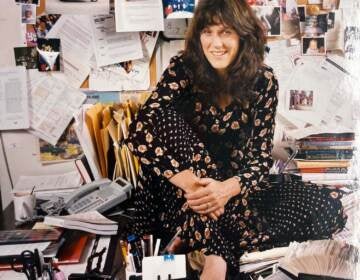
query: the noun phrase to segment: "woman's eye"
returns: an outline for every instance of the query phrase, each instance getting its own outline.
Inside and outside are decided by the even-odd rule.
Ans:
[[[231,35],[232,33],[232,31],[230,30],[225,30],[224,29],[223,34],[227,35]]]

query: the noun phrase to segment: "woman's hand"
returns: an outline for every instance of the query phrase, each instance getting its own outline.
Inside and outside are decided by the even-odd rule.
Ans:
[[[198,181],[198,184],[202,185],[203,187],[191,193],[184,194],[189,204],[189,207],[199,214],[209,214],[211,213],[210,217],[214,219],[214,216],[218,217],[224,213],[225,204],[226,205],[230,198],[236,195],[240,192],[240,188],[237,180],[233,178],[228,179],[224,181],[219,181],[209,178],[203,178]]]

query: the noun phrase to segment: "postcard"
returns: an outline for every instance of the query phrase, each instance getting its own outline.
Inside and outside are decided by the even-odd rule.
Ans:
[[[16,65],[19,66],[23,66],[27,69],[37,69],[38,67],[38,55],[36,47],[15,47],[14,50]]]
[[[60,162],[69,161],[80,158],[82,156],[83,152],[74,128],[73,125],[74,122],[71,122],[62,135],[56,145],[53,145],[39,138],[40,152],[40,160],[43,164]]]

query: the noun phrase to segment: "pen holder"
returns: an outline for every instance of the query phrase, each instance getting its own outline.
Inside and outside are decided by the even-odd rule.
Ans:
[[[125,271],[126,276],[126,280],[129,280],[142,279],[142,273],[138,273],[131,270],[130,271],[127,265]]]

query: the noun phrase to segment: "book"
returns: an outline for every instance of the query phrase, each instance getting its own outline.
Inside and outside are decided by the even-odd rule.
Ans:
[[[350,161],[348,160],[309,160],[295,159],[294,162],[295,162],[298,169],[304,168],[317,167],[350,167]]]
[[[117,234],[118,226],[117,222],[111,220],[105,217],[96,211],[89,211],[91,212],[86,212],[74,214],[63,216],[47,216],[43,219],[45,224],[70,229],[81,230],[83,231],[101,235],[113,235]]]
[[[89,183],[93,181],[94,181],[94,177],[92,173],[88,162],[85,155],[84,155],[79,159],[75,160],[75,164],[78,171],[82,178],[85,183]]]
[[[289,248],[284,257],[284,258],[279,261],[279,267],[283,270],[292,275],[294,279],[307,280],[316,279],[331,280],[340,279],[342,280],[349,279],[356,280],[356,268],[359,261],[358,259],[359,249],[351,245],[347,245],[342,242],[335,240],[312,240],[314,241],[300,242],[302,243],[294,242],[290,243]]]
[[[348,167],[311,167],[309,168],[300,168],[299,171],[301,173],[347,173],[348,171]]]
[[[12,230],[0,231],[0,245],[11,244],[17,244],[34,243],[50,241],[54,241],[58,240],[62,233],[62,229],[31,229],[27,230]]]

